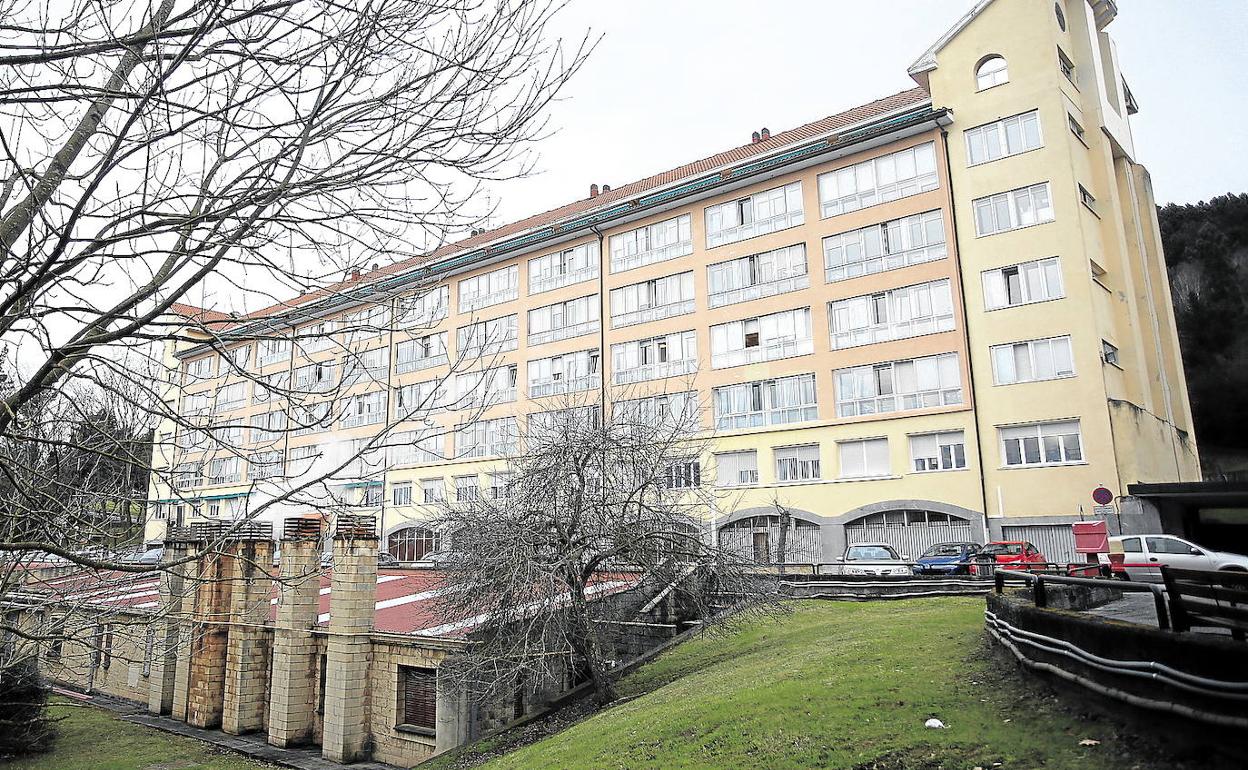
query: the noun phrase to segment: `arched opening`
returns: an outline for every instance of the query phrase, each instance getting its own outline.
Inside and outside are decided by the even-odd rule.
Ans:
[[[780,515],[759,515],[739,519],[722,526],[719,531],[719,542],[721,547],[758,564],[789,563],[815,563],[822,560],[819,525],[795,516],[791,517],[785,537],[781,537]]]
[[[869,514],[845,524],[846,544],[865,542],[883,542],[892,545],[898,552],[912,558],[918,558],[929,546],[946,542],[975,542],[975,538],[970,520],[953,514],[927,510],[891,510]]]
[[[429,554],[437,550],[438,540],[436,533],[426,528],[411,526],[391,532],[387,538],[387,552],[403,563],[422,560]]]
[[[993,54],[981,60],[976,69],[977,90],[983,90],[1009,82],[1007,63],[1004,57]]]

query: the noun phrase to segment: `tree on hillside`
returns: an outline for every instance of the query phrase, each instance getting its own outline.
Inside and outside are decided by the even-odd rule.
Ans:
[[[701,526],[715,502],[710,485],[702,485],[700,460],[708,441],[698,437],[698,412],[691,402],[673,398],[658,406],[655,400],[619,403],[604,422],[599,404],[568,405],[532,418],[519,450],[490,494],[461,493],[434,517],[434,525],[448,541],[446,584],[438,603],[447,618],[459,618],[474,643],[445,669],[481,702],[510,694],[506,688],[540,690],[541,682],[561,679],[560,661],[577,677],[590,680],[598,703],[610,702],[614,697],[614,638],[637,616],[647,598],[659,595],[683,608],[686,616],[714,621],[722,604],[732,604],[739,614],[769,606],[771,588],[738,554],[720,549]],[[634,585],[642,590],[612,595]]]
[[[1236,399],[1226,399],[1226,394],[1248,388],[1248,304],[1245,300],[1248,284],[1248,195],[1223,195],[1204,203],[1183,205],[1169,204],[1158,211],[1184,365],[1198,439],[1204,445],[1248,449],[1248,409]]]
[[[418,330],[423,320],[368,280],[339,280],[361,267],[421,257],[478,222],[483,212],[469,207],[481,183],[528,172],[528,152],[543,134],[548,105],[588,55],[585,43],[566,48],[548,34],[560,0],[441,1],[397,0],[343,4],[266,0],[123,2],[119,0],[0,0],[0,280],[0,357],[5,371],[0,399],[0,473],[13,525],[0,534],[0,574],[19,579],[18,565],[49,553],[84,567],[140,572],[155,569],[79,552],[87,535],[75,524],[109,516],[149,471],[189,503],[194,482],[214,469],[269,463],[264,492],[235,524],[287,505],[326,507],[319,482],[343,473],[369,452],[384,451],[389,427],[375,441],[334,447],[333,457],[294,472],[242,441],[243,428],[213,419],[212,410],[165,401],[171,387],[194,385],[192,372],[166,372],[163,343],[192,342],[212,351],[223,376],[281,404],[290,419],[267,427],[273,444],[305,426],[324,431],[342,408],[342,382],[313,391],[293,381],[258,379],[238,353],[287,340],[289,328],[251,323],[234,315],[315,289],[327,300],[367,307],[352,323],[296,335],[295,352],[334,346],[354,357],[382,329]],[[122,399],[170,434],[142,446],[106,427],[71,430],[51,418],[79,413],[78,426],[91,422],[78,407],[88,391]],[[71,451],[82,460],[81,477],[64,489],[42,462]],[[401,411],[416,423],[432,409],[427,398],[413,396]],[[56,629],[4,628],[0,631],[46,643]],[[149,459],[153,453],[177,462],[175,473]],[[218,296],[216,312],[187,307]],[[373,374],[363,365],[352,368],[353,381]]]

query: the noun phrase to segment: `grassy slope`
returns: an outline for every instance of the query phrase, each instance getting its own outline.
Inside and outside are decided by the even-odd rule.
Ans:
[[[833,768],[896,769],[989,767],[1001,761],[1005,768],[1139,767],[1118,752],[1125,749],[1107,726],[1083,726],[1049,702],[1019,702],[979,656],[983,623],[983,598],[951,599],[864,603],[805,602],[789,617],[758,623],[731,635],[706,637],[686,643],[622,681],[620,694],[640,696],[600,713],[559,734],[487,763],[485,768]],[[931,715],[943,719],[950,729],[933,731],[922,726]],[[1078,746],[1084,736],[1104,740],[1098,748]]]
[[[112,713],[92,707],[76,706],[56,706],[51,710],[54,716],[64,718],[58,723],[59,737],[51,753],[5,765],[5,770],[255,770],[274,766],[249,760],[237,754],[220,751],[199,741],[171,735],[119,720]]]

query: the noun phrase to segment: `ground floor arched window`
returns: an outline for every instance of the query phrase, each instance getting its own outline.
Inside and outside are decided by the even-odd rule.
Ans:
[[[404,562],[417,561],[424,559],[428,554],[437,550],[437,535],[431,530],[420,527],[413,526],[403,528],[390,533],[387,539],[387,551],[397,559]]]
[[[790,517],[790,522],[786,536],[781,538],[780,515],[760,515],[740,519],[720,527],[719,542],[722,547],[759,564],[788,563],[815,563],[822,560],[819,525],[796,516]]]
[[[866,542],[883,542],[892,545],[898,552],[913,559],[919,557],[929,546],[946,542],[979,542],[978,533],[973,534],[971,521],[956,515],[934,511],[909,509],[878,512],[864,516],[846,524],[845,529],[847,544]]]

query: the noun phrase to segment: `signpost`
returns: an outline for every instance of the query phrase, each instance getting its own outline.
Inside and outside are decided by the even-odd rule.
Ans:
[[[1114,496],[1112,492],[1107,488],[1103,486],[1098,486],[1092,493],[1092,500],[1099,506],[1106,506],[1113,502]]]

